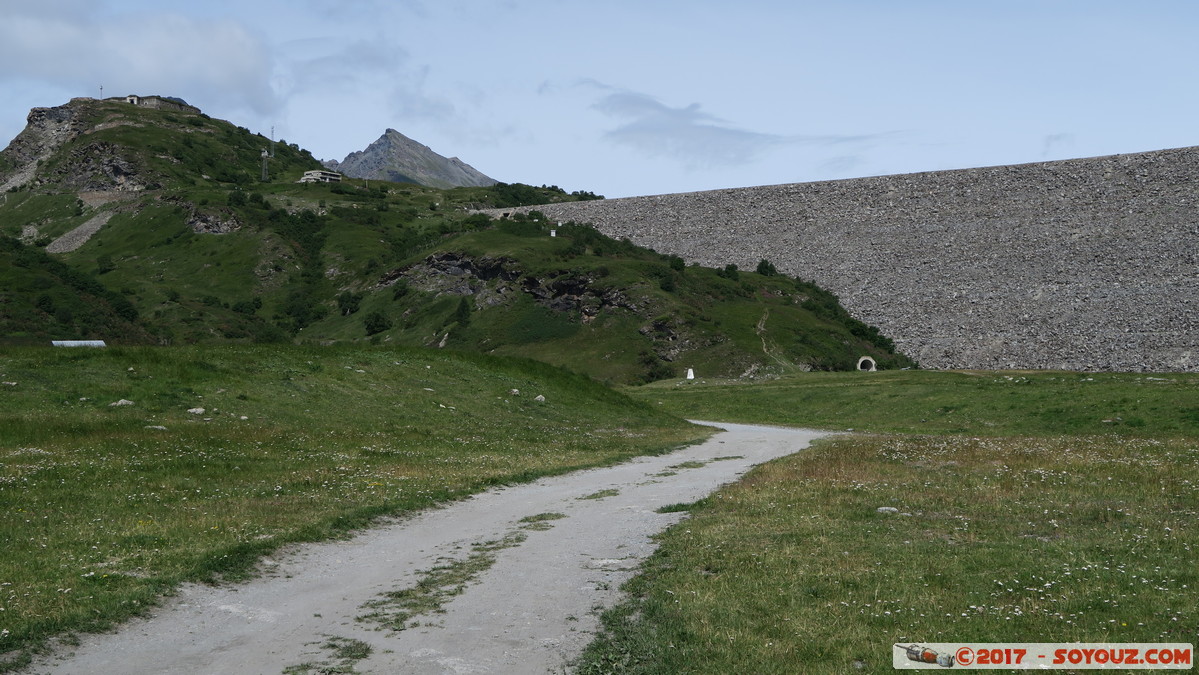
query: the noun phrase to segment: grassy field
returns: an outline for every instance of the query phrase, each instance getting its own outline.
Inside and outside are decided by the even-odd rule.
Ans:
[[[819,442],[808,451],[761,466],[741,482],[686,508],[692,516],[662,536],[660,549],[628,587],[632,599],[603,616],[607,633],[593,644],[578,667],[580,673],[891,673],[891,644],[898,642],[1194,642],[1199,630],[1199,574],[1194,563],[1199,532],[1199,436],[1196,432],[1199,379],[1192,375],[907,372],[800,376],[752,386],[721,384],[645,387],[631,392],[665,409],[695,417],[860,430]]]
[[[707,432],[579,376],[535,362],[428,350],[262,346],[223,346],[202,348],[10,349],[0,355],[0,653],[0,671],[17,667],[51,635],[101,628],[140,612],[181,582],[244,578],[258,558],[284,544],[338,536],[379,516],[407,512],[493,486],[664,451],[706,436]]]
[[[1199,438],[1199,374],[1082,373],[1049,371],[893,371],[868,373],[816,372],[764,381],[665,381],[627,390],[630,395],[684,417],[734,422],[775,424],[845,431],[851,429],[885,432],[1002,436],[1017,435],[1050,436],[1060,435],[1181,436]]]

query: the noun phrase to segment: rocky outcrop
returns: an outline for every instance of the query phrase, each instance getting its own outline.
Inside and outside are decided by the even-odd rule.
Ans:
[[[387,129],[383,135],[364,150],[351,153],[342,161],[328,160],[323,163],[326,167],[351,177],[412,183],[439,188],[495,185],[497,181],[483,174],[457,158],[446,158],[393,129]]]
[[[1056,162],[536,206],[552,219],[590,222],[606,234],[714,267],[732,263],[749,270],[766,258],[781,271],[812,280],[838,294],[847,310],[892,338],[900,351],[933,368],[1016,368],[1130,371],[1199,371],[1199,147]]]
[[[536,302],[552,310],[562,312],[579,312],[582,323],[587,323],[605,309],[616,308],[637,312],[643,309],[618,289],[604,287],[592,276],[564,270],[542,276],[528,275],[518,267],[516,261],[504,258],[472,257],[452,252],[445,252],[429,256],[419,263],[408,268],[393,270],[381,278],[376,287],[389,287],[402,279],[412,287],[437,295],[473,296],[476,307],[483,309],[508,303],[519,294],[526,294]]]
[[[138,171],[134,164],[122,156],[119,147],[107,142],[94,142],[72,149],[67,161],[63,162],[52,172],[43,177],[43,181],[55,183],[70,191],[104,191],[137,192],[158,187],[156,183],[147,181]]]
[[[28,185],[52,185],[68,191],[91,192],[137,192],[158,187],[157,183],[139,173],[133,162],[123,156],[118,145],[100,141],[73,144],[69,151],[59,149],[101,127],[93,127],[92,113],[98,102],[91,99],[77,98],[65,105],[51,108],[34,108],[27,117],[27,125],[0,155],[11,169],[1,177],[0,192]]]
[[[186,225],[196,233],[205,234],[224,234],[235,231],[241,228],[242,224],[232,213],[210,213],[194,210],[189,214]]]
[[[80,112],[82,107],[77,100],[68,105],[50,108],[33,108],[27,117],[27,125],[0,154],[4,163],[12,168],[1,175],[0,193],[23,186],[33,178],[38,162],[51,156],[60,146],[84,133]]]

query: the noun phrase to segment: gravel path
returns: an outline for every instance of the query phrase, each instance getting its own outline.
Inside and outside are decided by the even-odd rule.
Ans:
[[[46,248],[47,253],[62,253],[74,251],[83,245],[95,234],[115,215],[115,211],[106,211],[97,214],[82,224],[50,243]]]
[[[597,610],[619,600],[619,587],[654,548],[652,537],[683,516],[655,512],[661,506],[695,501],[740,476],[755,464],[799,451],[821,432],[715,423],[726,430],[705,443],[661,457],[639,458],[614,467],[583,471],[489,492],[361,533],[352,540],[299,547],[265,562],[266,574],[250,583],[226,587],[186,586],[150,619],[132,621],[116,633],[83,637],[80,645],[34,664],[29,673],[263,674],[339,672],[378,673],[562,673],[587,644],[598,625]],[[415,587],[418,581],[467,570],[476,564],[462,592],[444,597],[443,610],[409,617],[398,632],[380,624],[400,611],[395,605],[371,606],[387,593]]]

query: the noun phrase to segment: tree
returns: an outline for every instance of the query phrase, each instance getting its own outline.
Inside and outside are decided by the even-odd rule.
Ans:
[[[769,261],[763,258],[758,264],[756,270],[757,273],[763,276],[774,276],[778,274],[778,272],[774,265]]]

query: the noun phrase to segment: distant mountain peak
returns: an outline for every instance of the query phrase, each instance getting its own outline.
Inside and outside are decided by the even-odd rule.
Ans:
[[[388,128],[380,137],[363,150],[350,153],[342,161],[330,160],[324,162],[325,166],[351,177],[412,183],[439,188],[495,185],[498,181],[483,174],[456,157],[447,158],[392,128]]]

